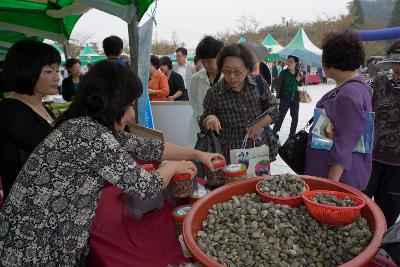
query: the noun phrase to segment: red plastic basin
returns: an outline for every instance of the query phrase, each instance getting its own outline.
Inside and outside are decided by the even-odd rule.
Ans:
[[[195,203],[185,219],[183,227],[183,236],[186,246],[193,256],[194,259],[204,266],[217,267],[225,266],[215,261],[202,251],[196,242],[197,238],[197,232],[202,229],[202,223],[206,218],[208,214],[208,210],[216,203],[226,202],[233,196],[256,192],[255,185],[264,177],[258,177],[234,182],[221,187],[213,191]],[[345,192],[356,195],[363,199],[366,205],[361,211],[361,215],[367,219],[369,227],[373,234],[370,244],[356,257],[341,266],[344,267],[366,266],[375,255],[381,243],[383,235],[386,230],[386,221],[383,214],[377,205],[369,198],[361,192],[349,186],[336,182],[321,178],[306,176],[301,176],[309,186],[311,190],[327,190]]]

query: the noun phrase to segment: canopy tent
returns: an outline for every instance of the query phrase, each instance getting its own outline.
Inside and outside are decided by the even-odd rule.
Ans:
[[[238,42],[238,43],[242,43],[248,41],[242,36],[241,36]]]
[[[65,54],[63,50],[61,49],[57,43],[53,43],[52,46],[60,53],[61,57],[61,65],[64,65],[66,61]]]
[[[98,54],[96,51],[87,44],[86,44],[84,48],[80,54],[79,57],[80,60],[82,65],[86,65],[89,63],[94,63],[98,61],[106,59],[106,57],[107,56]]]
[[[93,7],[122,19],[129,23],[139,20],[147,10],[153,0],[12,0],[0,0],[0,30],[21,33],[30,36],[37,36],[42,39],[46,38],[57,42],[63,44],[67,43],[71,35],[73,28],[81,15]],[[129,34],[133,34],[131,30]]]
[[[268,48],[271,54],[274,53],[276,53],[283,49],[283,48],[271,34],[268,34],[262,42],[263,45]]]
[[[82,13],[86,12],[89,8],[85,6],[75,3],[71,0],[30,0],[32,1],[16,0],[12,1],[6,0],[0,0],[0,29],[22,33],[30,36],[34,35],[43,38],[51,39],[60,43],[65,43],[70,37],[73,28]]]
[[[24,34],[16,32],[8,31],[4,30],[0,30],[0,60],[4,60],[4,58],[9,48],[16,42],[25,39],[30,38],[36,40],[41,41],[44,39],[34,36],[28,36]]]
[[[87,11],[92,7],[116,16],[128,22],[130,22],[136,15],[140,19],[154,0],[60,0],[0,0],[0,29],[13,31],[23,33],[30,35],[35,35],[63,43],[69,39],[74,26],[81,15]]]
[[[280,51],[278,53],[281,58],[287,58],[290,54],[298,57],[302,63],[311,65],[322,66],[322,50],[313,44],[305,33],[303,28],[300,28],[295,36],[287,46]]]
[[[97,9],[107,13],[118,17],[128,23],[130,23],[135,16],[137,16],[138,21],[140,20],[154,0],[74,0],[74,2],[78,2]]]

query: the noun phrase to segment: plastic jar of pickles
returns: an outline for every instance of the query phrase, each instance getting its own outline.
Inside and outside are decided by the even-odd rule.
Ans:
[[[189,201],[190,204],[193,204],[203,197],[210,192],[206,189],[197,189],[199,190],[195,190],[193,194],[190,196]]]
[[[181,235],[183,230],[183,223],[186,216],[192,206],[193,205],[184,205],[176,208],[172,211],[172,216],[175,224],[177,236]]]
[[[224,179],[224,175],[223,177],[222,171],[226,164],[227,163],[223,160],[218,160],[220,159],[212,161],[212,163],[214,168],[214,172],[210,170],[207,165],[203,165],[205,170],[205,175],[207,179],[207,184],[206,184],[208,188],[213,189],[217,188],[225,184]]]
[[[242,164],[228,164],[230,165],[226,165],[222,171],[223,176],[224,178],[225,184],[236,181],[241,180],[246,178],[247,170],[246,165]]]
[[[191,196],[193,194],[194,190],[194,186],[190,174],[179,174],[181,175],[176,175],[172,178],[171,185],[171,195],[176,198],[187,198]]]

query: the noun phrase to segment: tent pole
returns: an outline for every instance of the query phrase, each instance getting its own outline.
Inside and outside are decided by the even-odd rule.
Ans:
[[[135,73],[138,73],[138,41],[139,43],[138,36],[138,21],[136,16],[133,16],[133,17],[130,23],[128,23],[128,30],[130,51],[130,55],[131,67]]]
[[[138,29],[138,20],[136,16],[137,15],[133,16],[131,22],[128,23],[128,31],[130,51],[130,55],[131,67],[133,71],[137,74],[138,74],[138,48],[139,44]],[[136,102],[135,109],[137,115],[138,113],[138,109],[137,100],[134,102]],[[138,117],[136,114],[135,118],[136,124],[138,121]]]
[[[69,41],[67,41],[63,44],[63,48],[65,56],[65,60],[68,60],[69,58],[68,42]]]

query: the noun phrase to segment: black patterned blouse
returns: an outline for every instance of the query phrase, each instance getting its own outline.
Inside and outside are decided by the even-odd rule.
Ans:
[[[142,199],[155,197],[162,189],[163,184],[161,176],[156,172],[147,172],[132,161],[132,157],[145,160],[160,160],[165,145],[161,142],[138,137],[124,132],[116,137],[108,128],[87,117],[67,121],[51,133],[32,153],[19,174],[3,207],[0,211],[0,266],[69,266],[84,265],[85,257],[88,252],[88,236],[105,180],[110,182],[129,194]]]
[[[244,88],[239,92],[233,91],[223,79],[208,90],[203,103],[204,109],[204,113],[199,119],[200,128],[202,128],[202,121],[209,115],[215,115],[220,121],[222,129],[219,136],[219,140],[222,148],[225,159],[229,162],[230,152],[231,149],[237,149],[241,148],[243,140],[247,132],[248,125],[251,123],[264,111],[262,105],[267,108],[277,105],[276,100],[270,91],[267,82],[264,83],[264,95],[260,96],[255,78],[251,75],[247,75]],[[278,146],[271,144],[278,142],[269,127],[266,127],[261,139],[255,140],[255,145],[258,146],[265,144],[269,145],[271,161],[275,160]],[[274,123],[279,118],[279,113],[278,109],[274,109],[270,115]],[[245,148],[254,147],[253,141],[248,141]]]
[[[374,136],[373,160],[385,164],[395,166],[400,166],[400,81],[384,74],[380,74],[369,81],[369,85],[373,89],[372,106],[375,113]]]

